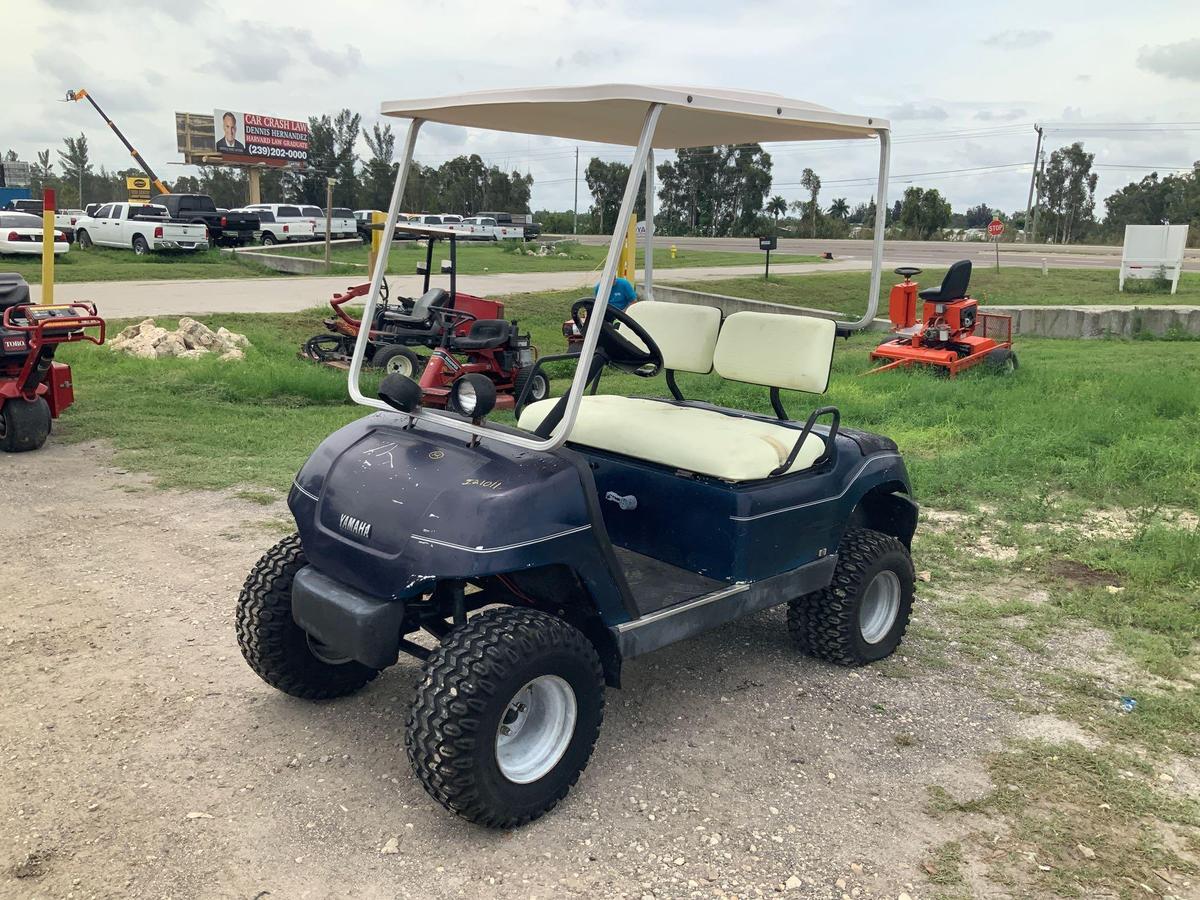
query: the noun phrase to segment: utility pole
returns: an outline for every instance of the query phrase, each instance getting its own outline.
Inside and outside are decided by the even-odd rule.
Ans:
[[[331,236],[333,188],[338,183],[336,179],[331,178],[327,178],[325,221],[324,263],[327,273],[331,265]]]
[[[575,147],[575,167],[574,190],[573,223],[573,234],[578,234],[578,179],[579,157],[579,147]]]
[[[1025,221],[1025,243],[1030,243],[1032,238],[1032,232],[1033,199],[1043,136],[1043,129],[1035,123],[1034,128],[1037,134],[1037,139],[1032,168],[1030,185],[1027,203],[1027,211]]]
[[[1031,237],[1035,237],[1037,224],[1038,214],[1040,207],[1040,201],[1041,187],[1043,180],[1045,165],[1045,158],[1043,153],[1035,164],[1035,176],[1037,179],[1036,202],[1033,208],[1033,216],[1031,233]]]

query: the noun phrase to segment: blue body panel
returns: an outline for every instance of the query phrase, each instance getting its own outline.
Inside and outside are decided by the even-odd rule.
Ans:
[[[430,593],[438,579],[471,579],[558,564],[569,566],[586,586],[604,625],[615,626],[634,618],[637,610],[610,546],[617,545],[711,578],[728,582],[756,582],[794,570],[835,553],[843,531],[860,499],[874,488],[907,493],[908,477],[896,451],[862,446],[852,438],[838,435],[836,463],[822,470],[735,484],[690,475],[609,453],[567,448],[541,453],[486,439],[471,448],[460,434],[425,422],[415,426],[402,414],[376,413],[345,426],[324,441],[298,474],[289,501],[309,563],[325,575],[372,597],[400,602]],[[609,492],[637,496],[637,509],[623,510],[602,498]]]

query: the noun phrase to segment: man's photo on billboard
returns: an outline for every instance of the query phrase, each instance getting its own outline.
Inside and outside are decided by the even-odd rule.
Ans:
[[[225,112],[221,119],[223,135],[216,143],[216,150],[220,152],[245,154],[246,150],[245,144],[237,139],[238,117],[232,112]]]

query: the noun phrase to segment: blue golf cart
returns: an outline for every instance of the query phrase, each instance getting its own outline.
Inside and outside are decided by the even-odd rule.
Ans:
[[[400,374],[388,375],[373,398],[358,387],[368,336],[360,331],[349,373],[350,396],[375,411],[326,437],[298,473],[288,499],[297,531],[270,549],[252,569],[237,604],[237,635],[247,662],[267,683],[288,694],[317,701],[360,690],[404,654],[421,660],[422,673],[407,721],[406,746],[415,774],[434,799],[467,820],[501,829],[522,825],[552,809],[579,779],[599,734],[606,687],[619,687],[625,661],[772,607],[787,605],[787,627],[798,651],[839,665],[858,666],[893,653],[908,625],[914,594],[910,546],[918,516],[904,462],[891,439],[844,426],[835,406],[788,411],[783,392],[825,393],[837,335],[863,327],[874,317],[881,277],[883,216],[877,217],[867,313],[857,322],[690,305],[653,299],[654,149],[768,141],[877,140],[880,152],[876,208],[886,209],[889,123],[768,94],[623,85],[497,91],[383,104],[382,113],[410,120],[364,318],[370,321],[380,291],[418,132],[424,121],[633,146],[633,161],[597,295],[574,305],[584,338],[572,377],[564,394],[531,402],[521,397],[515,426],[489,421],[496,387],[482,374],[458,380],[448,410],[423,409],[420,387]],[[644,174],[646,207],[644,299],[622,312],[608,306],[621,243]],[[723,407],[683,394],[675,377],[683,372],[754,385],[770,398],[773,416]],[[663,380],[660,398],[603,393],[606,369]]]

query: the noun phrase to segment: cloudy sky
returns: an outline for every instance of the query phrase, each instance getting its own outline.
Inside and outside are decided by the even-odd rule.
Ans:
[[[1050,149],[1081,139],[1101,166],[1099,197],[1149,171],[1186,167],[1200,157],[1200,19],[1195,0],[1079,3],[944,3],[646,0],[386,0],[293,0],[273,5],[226,0],[22,0],[5,10],[7,57],[0,150],[13,148],[25,159],[81,131],[88,136],[95,162],[117,169],[128,165],[127,154],[87,104],[58,102],[68,88],[86,87],[167,181],[191,170],[175,164],[174,111],[209,113],[215,106],[297,119],[351,107],[371,126],[382,100],[526,85],[631,82],[762,89],[852,112],[891,118],[894,135],[892,198],[909,183],[939,187],[958,209],[981,202],[1011,210],[1025,206],[1037,122],[1045,125]],[[534,208],[571,208],[573,187],[574,143],[432,125],[422,135],[417,157],[429,164],[463,152],[477,152],[488,161],[535,175]],[[822,202],[844,195],[853,203],[869,196],[874,147],[773,144],[775,192],[796,200],[801,169],[811,165],[825,181]],[[584,145],[580,156],[629,157],[624,150]]]

